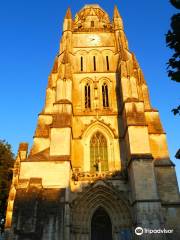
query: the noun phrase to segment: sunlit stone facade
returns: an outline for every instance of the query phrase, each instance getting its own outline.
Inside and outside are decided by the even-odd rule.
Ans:
[[[180,217],[179,206],[179,192],[175,173],[174,164],[170,161],[167,147],[166,136],[161,124],[158,111],[151,106],[147,85],[134,54],[129,50],[121,16],[115,6],[113,20],[111,22],[108,15],[99,5],[85,5],[73,18],[70,9],[68,9],[64,20],[59,52],[55,59],[54,65],[48,79],[45,106],[39,115],[34,137],[34,143],[28,155],[28,144],[21,142],[14,168],[13,180],[9,196],[6,223],[6,239],[25,240],[118,240],[137,239],[134,230],[137,226],[153,229],[173,229],[175,234],[155,234],[143,234],[140,239],[180,239],[177,221]]]

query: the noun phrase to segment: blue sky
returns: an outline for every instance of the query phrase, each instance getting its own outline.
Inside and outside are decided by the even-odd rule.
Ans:
[[[166,71],[166,63],[172,52],[166,47],[165,38],[165,33],[169,30],[170,18],[177,10],[170,5],[168,0],[158,0],[146,1],[138,0],[134,1],[130,0],[97,0],[93,1],[75,0],[68,0],[64,1],[58,0],[36,0],[27,1],[19,0],[1,1],[0,14],[0,107],[1,111],[0,124],[0,138],[5,139],[12,145],[14,153],[17,153],[18,143],[24,141],[28,142],[31,146],[36,125],[38,113],[42,110],[45,98],[45,92],[48,76],[52,68],[54,59],[59,50],[59,42],[62,31],[62,23],[67,7],[71,7],[73,15],[82,8],[84,4],[93,3],[97,3],[108,12],[111,17],[113,12],[114,5],[117,5],[123,18],[125,30],[129,43],[130,50],[134,52],[144,73],[149,88],[152,105],[159,110],[162,123],[167,136],[171,160],[175,163],[179,183],[180,181],[180,162],[173,157],[180,146],[180,117],[175,117],[170,110],[180,102],[180,84],[179,84],[168,79]]]

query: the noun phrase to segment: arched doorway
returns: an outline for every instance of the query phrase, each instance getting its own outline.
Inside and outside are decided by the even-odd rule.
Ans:
[[[112,224],[109,216],[105,210],[101,207],[99,207],[95,212],[93,215],[91,222],[91,240],[112,240]]]

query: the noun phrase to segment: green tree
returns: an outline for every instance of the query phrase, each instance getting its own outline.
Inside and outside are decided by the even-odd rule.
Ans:
[[[3,228],[3,219],[5,219],[6,209],[7,205],[7,201],[10,187],[12,178],[12,170],[14,163],[14,155],[12,152],[11,145],[9,144],[4,140],[0,140],[0,215],[1,231]]]
[[[168,47],[173,50],[173,54],[171,58],[169,60],[167,64],[168,64],[168,75],[171,79],[172,80],[180,83],[180,13],[176,13],[178,14],[173,15],[171,19],[171,28],[166,35],[166,42]],[[171,3],[175,8],[180,9],[180,0],[170,0]],[[180,105],[173,109],[172,110],[172,111],[175,115],[178,114],[180,115]]]
[[[170,0],[171,4],[178,9],[180,9],[180,0]]]

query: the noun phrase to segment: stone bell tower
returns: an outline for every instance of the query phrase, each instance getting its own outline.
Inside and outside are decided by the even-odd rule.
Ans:
[[[161,124],[158,111],[151,106],[147,85],[140,67],[133,53],[129,50],[121,16],[115,6],[113,19],[111,22],[108,15],[98,4],[84,6],[73,19],[70,8],[68,9],[64,19],[62,35],[59,52],[55,59],[54,65],[48,79],[45,104],[43,110],[39,115],[34,137],[34,143],[28,155],[28,143],[20,144],[14,168],[13,180],[9,196],[6,221],[6,239],[27,240],[97,240],[164,239],[180,239],[180,231],[178,223],[180,219],[180,200],[174,165],[169,158],[165,133]],[[140,236],[134,234],[134,230],[137,226],[143,229],[171,229],[172,233],[149,234],[145,232]]]

